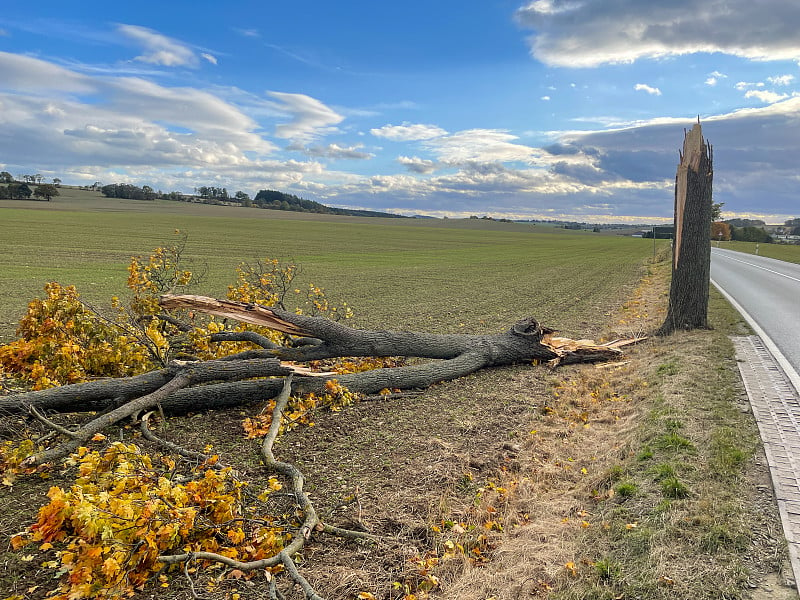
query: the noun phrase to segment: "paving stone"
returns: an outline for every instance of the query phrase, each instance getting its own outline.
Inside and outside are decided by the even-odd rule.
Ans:
[[[736,353],[737,362],[750,402],[752,411],[757,421],[771,475],[797,588],[800,594],[800,398],[791,383],[758,336],[732,337]]]

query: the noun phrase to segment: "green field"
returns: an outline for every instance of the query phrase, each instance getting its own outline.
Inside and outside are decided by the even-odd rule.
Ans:
[[[47,281],[76,285],[85,300],[102,307],[112,295],[125,295],[126,266],[133,255],[146,254],[159,245],[177,243],[176,228],[189,234],[186,255],[197,264],[209,267],[205,284],[193,292],[206,295],[223,295],[238,263],[263,258],[293,260],[303,268],[302,279],[324,287],[333,301],[346,301],[356,310],[355,326],[420,329],[434,331],[497,329],[529,314],[572,335],[594,334],[605,312],[620,301],[627,288],[635,283],[653,246],[648,240],[574,232],[538,225],[477,220],[384,219],[332,216],[166,202],[107,200],[95,193],[67,190],[51,203],[0,201],[0,342],[9,340],[28,300],[39,295]]]

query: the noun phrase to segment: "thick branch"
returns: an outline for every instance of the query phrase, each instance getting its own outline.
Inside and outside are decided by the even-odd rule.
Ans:
[[[275,375],[285,375],[290,371],[282,366],[274,359],[258,359],[247,361],[210,361],[183,367],[174,378],[152,393],[142,396],[98,417],[87,423],[74,432],[71,439],[54,448],[37,454],[26,459],[26,464],[39,464],[63,458],[87,441],[96,433],[119,421],[158,404],[175,391],[199,383],[217,380],[234,380],[258,376]]]
[[[179,367],[173,366],[127,378],[109,378],[78,384],[74,384],[0,398],[0,413],[15,413],[25,411],[27,406],[32,405],[41,410],[70,411],[88,411],[97,409],[95,403],[100,402],[101,409],[107,406],[109,400],[114,398],[131,399],[154,391],[161,387],[174,377]]]
[[[267,349],[276,349],[281,347],[264,336],[255,332],[245,331],[243,332],[221,332],[210,335],[210,342],[225,342],[223,341],[239,342],[243,341],[253,343]]]
[[[588,362],[607,359],[620,354],[618,348],[607,345],[598,345],[590,340],[573,340],[553,336],[554,330],[540,325],[533,317],[521,320],[504,333],[491,335],[431,334],[424,333],[358,330],[324,318],[299,315],[278,308],[191,295],[163,295],[159,303],[167,309],[189,309],[263,326],[294,335],[309,336],[322,340],[320,344],[295,348],[281,348],[274,350],[274,354],[283,360],[304,361],[349,356],[409,356],[449,360],[468,353],[483,356],[483,366],[493,366],[533,360],[568,362]]]

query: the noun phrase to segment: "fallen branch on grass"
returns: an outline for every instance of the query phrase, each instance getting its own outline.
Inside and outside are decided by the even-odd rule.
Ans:
[[[157,405],[167,413],[179,414],[241,405],[276,397],[282,389],[281,377],[291,372],[299,375],[293,387],[297,393],[324,393],[326,381],[335,378],[343,386],[355,393],[370,395],[385,389],[424,389],[438,382],[455,379],[484,368],[518,363],[543,362],[552,365],[613,360],[622,354],[621,348],[645,338],[631,338],[600,344],[590,340],[575,340],[556,336],[554,331],[531,318],[521,320],[502,333],[490,335],[472,335],[358,330],[324,318],[306,316],[275,308],[198,296],[164,295],[160,302],[165,309],[188,309],[268,327],[301,338],[301,346],[277,346],[262,336],[240,333],[214,334],[218,340],[246,340],[262,345],[264,349],[244,352],[222,360],[171,364],[165,368],[128,378],[107,379],[0,398],[0,412],[27,412],[30,406],[42,411],[70,412],[110,411],[79,429],[74,441],[79,443],[110,424]],[[343,357],[386,357],[391,356],[434,359],[427,363],[344,374],[316,373],[297,363]]]

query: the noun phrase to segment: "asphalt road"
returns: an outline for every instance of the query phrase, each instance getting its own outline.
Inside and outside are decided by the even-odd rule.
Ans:
[[[771,341],[793,370],[793,374],[782,364],[796,388],[800,391],[800,308],[800,265],[723,249],[712,247],[711,280],[740,306]],[[757,333],[763,334],[755,327]],[[769,348],[770,343],[764,340]]]

